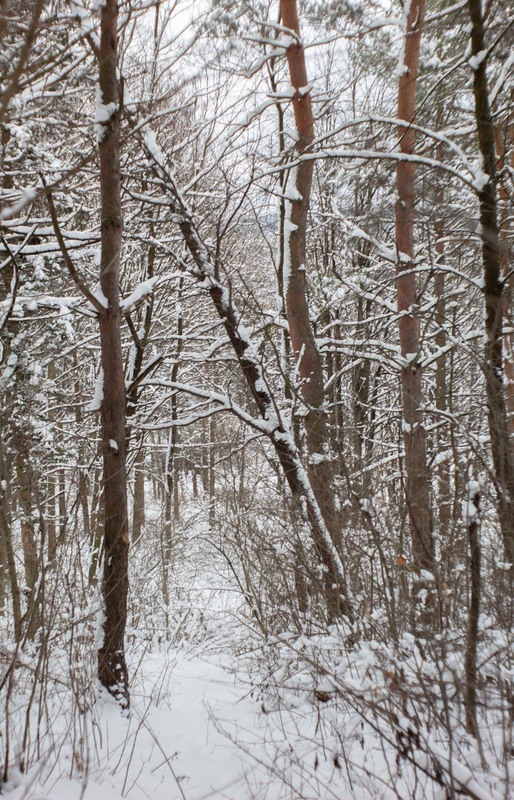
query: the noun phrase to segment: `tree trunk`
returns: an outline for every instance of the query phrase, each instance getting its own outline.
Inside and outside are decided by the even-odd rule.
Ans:
[[[101,252],[100,285],[107,302],[107,309],[99,316],[102,364],[104,375],[103,398],[101,408],[101,421],[104,491],[104,566],[103,587],[104,607],[103,642],[98,654],[98,674],[100,682],[125,708],[129,705],[128,678],[124,647],[127,610],[129,533],[128,528],[126,463],[126,395],[121,343],[121,317],[119,299],[119,279],[122,226],[119,153],[120,149],[119,122],[119,94],[117,76],[117,26],[118,4],[113,0],[104,0],[101,11],[101,36],[99,56],[99,85],[100,99],[103,109],[102,117],[109,115],[107,120],[101,123],[99,137],[101,208]]]
[[[435,339],[435,345],[440,354],[436,363],[436,393],[435,402],[437,410],[443,414],[448,411],[447,394],[447,357],[444,351],[447,340],[445,328],[446,320],[445,277],[444,269],[438,269],[444,266],[445,257],[444,248],[444,221],[442,217],[438,217],[435,222],[435,246],[436,256],[434,282],[434,293],[436,298],[435,321],[437,328]],[[443,546],[448,551],[448,540],[450,535],[451,519],[451,478],[449,466],[450,460],[445,457],[439,465],[437,471],[438,485],[438,510],[439,532]],[[438,187],[435,200],[436,207],[442,208],[444,201],[443,189]],[[449,444],[443,434],[439,439],[440,449],[447,449]],[[446,432],[446,425],[441,429]]]
[[[173,484],[174,478],[174,428],[171,428],[168,433],[168,443],[164,473],[164,496],[165,500],[164,517],[164,534],[162,550],[163,554],[163,569],[167,570],[170,563],[171,557],[173,538],[173,492],[174,488]]]
[[[448,412],[448,358],[445,350],[447,342],[446,326],[447,320],[445,290],[445,249],[444,245],[445,227],[443,216],[438,215],[434,223],[435,242],[434,293],[436,300],[434,319],[436,326],[435,345],[439,355],[436,362],[435,387],[435,405],[439,414],[436,438],[438,454],[442,452],[443,456],[436,469],[437,487],[437,524],[440,543],[440,608],[443,613],[446,608],[445,602],[449,596],[441,594],[444,588],[443,584],[449,585],[455,573],[456,560],[461,564],[465,553],[465,541],[459,526],[452,522],[452,476],[450,466],[451,462],[447,452],[450,448],[451,431],[447,431],[450,424],[445,419]],[[444,190],[442,184],[438,184],[434,196],[434,207],[444,213]],[[444,150],[441,145],[438,150],[438,158],[442,163],[444,159]]]
[[[500,265],[502,274],[505,279],[505,284],[503,288],[504,342],[504,356],[506,403],[508,426],[511,437],[514,437],[514,327],[512,277],[510,273],[514,254],[512,240],[512,215],[511,210],[513,197],[508,180],[508,170],[514,170],[514,111],[511,111],[503,124],[499,123],[495,124],[494,130],[496,151],[498,160],[497,165],[499,181],[498,185]],[[514,104],[514,87],[511,94],[511,109]],[[507,149],[507,143],[510,147],[510,159]]]
[[[46,486],[45,516],[46,520],[47,540],[47,550],[48,560],[52,561],[56,554],[57,540],[56,515],[56,490],[55,467],[51,467],[49,471]],[[51,360],[48,366],[48,380],[55,386],[56,371],[55,370],[55,361]],[[55,409],[51,406],[48,411],[48,420],[52,428],[54,426],[56,417],[55,413]]]
[[[320,508],[321,503],[316,496],[297,449],[291,427],[277,405],[275,397],[270,393],[269,386],[258,355],[258,349],[241,322],[241,315],[233,301],[232,293],[220,277],[219,268],[202,238],[187,206],[180,194],[173,173],[157,159],[142,138],[141,143],[155,174],[165,189],[170,209],[175,216],[194,264],[189,272],[208,292],[226,333],[239,365],[243,377],[263,423],[263,430],[271,441],[299,512],[308,523],[314,544],[324,572],[326,606],[329,618],[333,619],[341,613],[352,615],[348,594],[345,569]]]
[[[1,551],[5,561],[1,566],[2,570],[7,572],[9,578],[10,590],[13,614],[15,641],[20,642],[22,633],[22,617],[21,596],[16,567],[16,558],[13,545],[11,521],[9,510],[10,491],[9,482],[9,475],[10,471],[5,461],[3,438],[3,432],[0,428],[0,537],[2,542]]]
[[[465,659],[465,704],[466,730],[477,739],[479,732],[477,714],[477,655],[481,591],[481,552],[479,534],[480,493],[478,485],[471,483],[468,489],[468,499],[467,508],[470,561],[471,593]]]
[[[216,521],[216,491],[215,468],[215,449],[216,429],[215,416],[209,417],[208,438],[208,483],[209,505],[209,524],[212,529]]]
[[[396,172],[398,197],[396,207],[397,287],[397,300],[399,316],[399,333],[403,365],[401,375],[406,484],[405,496],[408,513],[412,545],[413,565],[416,570],[423,569],[433,573],[435,565],[431,507],[430,476],[427,465],[425,436],[422,408],[422,369],[419,362],[420,352],[420,326],[417,310],[416,277],[414,271],[414,197],[415,167],[412,162],[399,160]],[[404,41],[404,63],[400,65],[398,97],[398,118],[412,124],[415,116],[415,101],[421,33],[425,14],[425,0],[412,0],[408,7]],[[415,131],[400,125],[399,130],[401,154],[413,154],[415,146]]]
[[[306,293],[306,261],[307,223],[310,200],[314,163],[311,159],[300,162],[292,172],[294,183],[286,201],[284,282],[287,317],[291,342],[306,410],[304,420],[308,460],[308,475],[319,508],[335,549],[342,553],[341,522],[334,503],[334,472],[326,412],[324,405],[325,395],[322,365],[310,319]],[[286,51],[291,83],[294,89],[293,106],[297,134],[296,149],[300,157],[308,150],[314,139],[314,122],[303,46],[301,42],[296,0],[281,0],[280,7],[282,24],[297,35]],[[348,608],[339,608],[340,598],[346,596],[346,586],[340,587],[338,577],[328,571],[324,587],[328,596],[336,595],[339,599],[333,598],[331,604],[340,611],[346,612]]]
[[[30,456],[30,445],[27,435],[19,429],[15,431],[14,440],[16,451],[16,470],[18,490],[18,500],[21,513],[20,517],[21,535],[24,565],[26,594],[28,598],[33,595],[39,571],[38,552],[34,522],[33,491],[32,483],[33,479]]]
[[[514,565],[514,460],[508,424],[503,371],[503,317],[504,283],[502,278],[496,183],[496,156],[494,132],[487,81],[485,31],[481,0],[467,0],[471,22],[471,45],[472,55],[477,62],[473,71],[473,90],[478,140],[486,181],[478,193],[480,212],[480,229],[484,275],[484,291],[486,319],[485,378],[491,448],[498,502],[499,517],[506,560]],[[511,565],[510,575],[512,580],[514,569]]]
[[[104,522],[103,491],[101,470],[96,467],[93,474],[90,522],[90,530],[89,539],[91,550],[91,560],[88,579],[89,586],[96,585],[98,568],[101,560],[103,548],[102,533]]]
[[[145,525],[146,520],[145,507],[145,459],[144,442],[140,441],[139,448],[134,463],[133,506],[132,523],[132,542],[135,546],[140,542]]]

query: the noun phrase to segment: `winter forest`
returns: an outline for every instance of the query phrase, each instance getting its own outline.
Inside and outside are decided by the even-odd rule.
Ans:
[[[0,0],[0,794],[15,800],[507,800],[514,796],[514,4],[507,0]]]

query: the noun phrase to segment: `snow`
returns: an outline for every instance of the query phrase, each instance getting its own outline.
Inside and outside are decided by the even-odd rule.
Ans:
[[[71,0],[71,6],[72,12],[79,20],[81,30],[84,36],[91,37],[96,46],[99,47],[100,42],[98,34],[95,30],[95,26],[93,20],[92,20],[88,10],[80,0]],[[91,10],[93,11],[96,9],[92,5]]]
[[[148,128],[144,134],[144,142],[151,156],[160,167],[163,167],[165,162],[164,156],[157,142],[156,135],[154,131]]]
[[[114,102],[110,102],[106,104],[103,101],[101,89],[97,85],[96,92],[95,121],[95,132],[98,145],[102,142],[105,135],[107,125],[110,120],[118,111],[118,104]]]
[[[104,396],[104,392],[103,388],[104,382],[104,375],[103,368],[100,367],[95,386],[94,395],[91,401],[87,407],[86,406],[86,411],[92,412],[100,409]]]
[[[33,187],[28,187],[21,190],[19,199],[11,206],[7,206],[0,211],[0,220],[2,221],[7,220],[15,216],[28,205],[29,205],[37,198],[38,192],[37,188]]]
[[[402,37],[400,51],[396,70],[396,74],[399,78],[403,75],[408,74],[409,70],[408,66],[404,63],[405,55],[405,38],[407,34],[408,17],[412,0],[406,0],[403,6],[403,17],[402,19],[404,31]]]
[[[139,304],[144,298],[152,293],[158,280],[157,276],[139,283],[129,296],[120,302],[120,307],[125,311],[130,311],[135,306]]]
[[[31,703],[28,770],[24,775],[13,766],[3,792],[9,800],[280,800],[368,800],[404,797],[410,800],[442,800],[441,787],[422,774],[434,758],[442,765],[445,778],[453,774],[458,788],[466,786],[480,798],[506,798],[505,780],[485,735],[487,770],[482,772],[477,744],[464,734],[460,740],[458,716],[451,700],[448,708],[455,746],[446,747],[447,728],[437,722],[441,707],[441,680],[451,697],[455,688],[455,674],[461,674],[462,643],[457,633],[454,650],[450,635],[445,644],[445,662],[436,662],[429,652],[438,642],[426,642],[421,653],[415,636],[403,631],[397,648],[364,636],[345,646],[352,627],[347,622],[320,632],[290,630],[263,638],[251,627],[241,595],[224,564],[206,550],[214,533],[197,521],[187,543],[187,562],[169,578],[174,592],[165,611],[170,619],[167,640],[159,611],[143,592],[152,591],[150,561],[154,541],[132,563],[133,602],[128,632],[128,662],[131,679],[131,710],[125,713],[95,684],[92,643],[103,622],[97,593],[78,610],[76,634],[70,632],[71,615],[66,615],[64,629],[51,635],[53,652],[47,667],[48,683],[39,708],[38,693]],[[23,701],[31,696],[35,662],[33,651],[17,653],[16,700],[10,714],[12,763],[18,763],[27,711]],[[400,734],[408,740],[414,731],[421,745],[400,761],[396,743]],[[507,651],[505,635],[498,632],[489,643],[494,657]],[[502,729],[490,729],[491,717],[483,730],[494,730],[499,754],[503,750]],[[15,647],[4,638],[0,655],[9,660]],[[430,685],[431,692],[421,691],[417,708],[415,687]],[[397,673],[403,683],[397,695],[393,686]],[[387,721],[389,712],[398,715],[392,729]],[[197,519],[197,507],[183,513]],[[422,580],[433,580],[431,573],[422,573]],[[154,523],[159,524],[160,514],[156,506]],[[430,712],[423,711],[423,701],[429,704]],[[416,776],[411,763],[421,767]],[[80,680],[72,689],[67,683]]]
[[[312,453],[309,457],[309,463],[312,465],[317,465],[328,461],[332,461],[334,457],[328,452],[324,453]]]
[[[280,748],[281,740],[295,748],[292,728],[287,732],[271,724],[265,705],[248,695],[248,686],[236,679],[225,658],[208,658],[180,653],[173,664],[169,664],[169,656],[149,654],[137,686],[139,693],[146,682],[154,687],[154,697],[138,697],[130,713],[124,717],[109,698],[101,696],[96,710],[95,733],[99,763],[82,776],[75,774],[71,779],[40,763],[25,776],[17,775],[18,786],[7,795],[12,800],[120,800],[124,797],[130,800],[164,800],[222,798],[226,800],[278,799],[286,797],[283,786],[266,763],[270,753]],[[77,758],[70,743],[62,748],[60,769],[77,773]]]
[[[291,260],[290,239],[291,235],[298,227],[291,222],[292,204],[295,200],[299,200],[301,196],[297,188],[297,167],[293,167],[289,175],[286,190],[284,194],[285,214],[283,236],[283,289],[284,297],[287,293],[291,274]]]
[[[471,56],[468,61],[469,64],[472,70],[476,71],[480,65],[485,59],[487,57],[488,51],[486,50],[482,50],[475,55]]]
[[[481,192],[483,190],[490,180],[490,176],[482,170],[478,169],[477,168],[473,182],[473,186],[477,192]]]

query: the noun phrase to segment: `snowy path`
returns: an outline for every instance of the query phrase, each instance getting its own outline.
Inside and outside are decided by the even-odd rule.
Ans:
[[[99,705],[96,723],[89,729],[90,747],[96,754],[92,759],[98,766],[85,775],[68,780],[74,759],[71,742],[62,748],[57,763],[33,769],[9,795],[10,800],[118,800],[124,797],[133,800],[205,800],[212,798],[227,800],[273,800],[296,797],[262,763],[275,749],[284,734],[274,726],[270,742],[269,716],[262,711],[261,704],[247,697],[248,687],[235,684],[234,674],[217,661],[196,656],[190,659],[180,656],[176,662],[166,665],[162,655],[146,654],[144,661],[144,675],[138,674],[132,696],[133,708],[129,717],[122,717],[113,702],[107,699]],[[146,700],[137,691],[144,683]],[[148,698],[148,686],[154,687]]]

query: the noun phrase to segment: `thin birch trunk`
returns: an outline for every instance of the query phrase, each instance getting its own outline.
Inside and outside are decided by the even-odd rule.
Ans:
[[[54,469],[50,469],[47,480],[46,493],[45,512],[47,531],[47,548],[48,560],[52,561],[56,554],[57,540],[56,515],[56,486],[55,473]],[[55,363],[52,359],[48,366],[48,378],[50,382],[55,383],[56,374],[55,367]],[[48,411],[48,419],[50,426],[54,425],[56,416],[54,407],[51,406]]]
[[[512,215],[511,211],[513,198],[507,176],[509,171],[514,171],[514,110],[509,116],[504,125],[496,124],[494,130],[496,151],[498,159],[497,167],[499,180],[498,188],[500,254],[501,271],[506,281],[504,287],[503,313],[505,326],[504,333],[504,360],[506,384],[505,386],[508,426],[511,437],[514,436],[514,318],[512,306],[513,297],[511,269],[513,260],[512,229]],[[506,146],[507,141],[511,147],[509,159]],[[514,104],[514,89],[511,96]]]
[[[212,529],[216,522],[216,492],[215,469],[215,451],[216,429],[215,416],[209,417],[208,438],[209,442],[208,461],[208,482],[209,504],[209,524]]]

